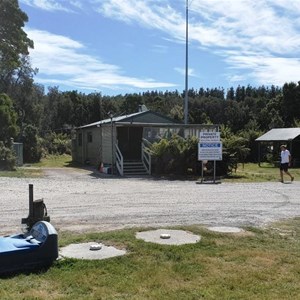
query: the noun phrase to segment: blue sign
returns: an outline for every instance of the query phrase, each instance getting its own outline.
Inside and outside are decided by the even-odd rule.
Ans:
[[[200,143],[200,147],[216,148],[221,147],[221,143]]]
[[[217,161],[222,160],[222,142],[201,142],[199,143],[198,144],[198,160],[201,161],[206,160],[210,160]]]

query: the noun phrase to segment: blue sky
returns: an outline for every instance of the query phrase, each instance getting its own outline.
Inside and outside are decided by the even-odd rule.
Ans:
[[[20,8],[27,13],[29,20],[24,30],[34,42],[35,48],[30,51],[32,66],[40,70],[34,80],[46,86],[58,86],[60,90],[77,90],[85,93],[100,92],[104,95],[113,95],[144,92],[148,90],[169,91],[177,90],[181,92],[185,89],[185,50],[186,0],[19,0]],[[286,82],[298,82],[300,78],[300,0],[189,0],[189,88],[199,89],[201,87],[207,88],[222,87],[226,90],[239,85],[264,86],[274,85],[280,87]]]

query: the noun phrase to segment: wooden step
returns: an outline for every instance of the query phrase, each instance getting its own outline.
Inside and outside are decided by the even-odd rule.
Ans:
[[[123,173],[125,176],[128,175],[148,175],[147,171],[142,162],[140,161],[124,161],[123,166]]]

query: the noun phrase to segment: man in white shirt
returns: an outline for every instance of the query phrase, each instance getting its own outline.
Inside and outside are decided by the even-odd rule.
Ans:
[[[294,179],[294,178],[290,173],[288,170],[288,168],[291,164],[291,155],[289,151],[284,144],[280,146],[281,151],[281,155],[280,172],[281,181],[282,183],[284,182],[283,177],[283,172],[289,176],[290,176],[292,182]]]

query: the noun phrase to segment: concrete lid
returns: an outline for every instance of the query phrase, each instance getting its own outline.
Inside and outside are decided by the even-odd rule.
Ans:
[[[197,235],[195,235],[186,231],[181,230],[159,229],[155,230],[141,232],[137,232],[136,234],[136,238],[141,239],[142,239],[147,242],[170,245],[180,245],[187,244],[196,243],[200,241],[201,237]]]
[[[94,260],[98,260],[105,259],[113,257],[125,255],[127,251],[114,248],[116,247],[108,246],[103,245],[105,244],[101,244],[90,242],[86,243],[74,244],[71,244],[65,247],[61,248],[59,252],[62,257],[71,258],[81,259]]]
[[[225,233],[240,233],[244,231],[243,229],[236,227],[220,226],[215,226],[211,227],[207,227],[208,230],[216,232]]]

